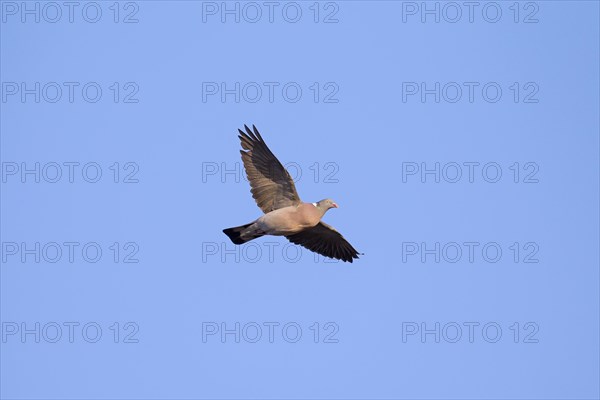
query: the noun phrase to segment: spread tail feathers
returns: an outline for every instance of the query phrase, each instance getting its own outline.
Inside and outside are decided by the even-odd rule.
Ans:
[[[255,223],[253,222],[241,226],[225,229],[223,231],[231,240],[235,244],[239,245],[247,242],[259,237],[263,236],[263,234],[258,232],[250,227]]]

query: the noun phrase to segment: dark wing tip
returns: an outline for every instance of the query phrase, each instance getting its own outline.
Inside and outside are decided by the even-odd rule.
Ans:
[[[364,255],[364,253],[358,253],[355,249],[351,249],[353,250],[349,253],[346,253],[341,259],[348,262],[353,263],[354,259],[359,259],[359,255]]]
[[[246,130],[247,135],[253,139],[254,141],[258,141],[258,139],[246,124],[244,124],[244,127]]]
[[[264,141],[261,136],[258,130],[254,124],[252,125],[253,131],[254,133],[259,140],[264,142]]]
[[[245,124],[244,123],[245,132],[239,129],[238,130],[239,134],[244,137],[248,139],[251,142],[263,142],[263,141],[254,125],[253,126],[254,130],[256,134]]]

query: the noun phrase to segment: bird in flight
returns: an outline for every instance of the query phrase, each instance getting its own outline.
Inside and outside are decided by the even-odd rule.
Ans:
[[[245,132],[238,130],[242,148],[240,151],[251,188],[252,195],[264,215],[254,221],[244,225],[222,230],[234,243],[239,245],[265,235],[284,236],[291,242],[324,256],[352,263],[360,253],[335,229],[320,220],[330,208],[339,208],[332,199],[325,199],[315,203],[306,203],[301,201],[289,173],[270,150],[254,125],[252,131],[245,125]]]

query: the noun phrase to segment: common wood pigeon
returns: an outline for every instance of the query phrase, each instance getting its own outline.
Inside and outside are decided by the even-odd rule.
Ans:
[[[330,208],[339,208],[332,199],[325,199],[315,203],[304,203],[300,199],[291,176],[270,150],[253,124],[253,131],[244,125],[246,132],[238,130],[243,150],[240,151],[251,188],[252,195],[264,215],[249,224],[222,230],[234,243],[239,245],[265,235],[285,236],[290,242],[297,244],[324,256],[349,262],[358,257],[359,253],[339,232],[329,225],[320,220]]]

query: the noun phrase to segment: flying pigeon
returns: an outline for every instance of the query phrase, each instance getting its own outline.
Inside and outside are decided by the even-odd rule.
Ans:
[[[222,230],[234,243],[239,245],[265,235],[285,236],[290,242],[297,244],[324,256],[349,262],[358,257],[359,253],[353,247],[338,231],[320,220],[330,208],[339,208],[332,199],[325,199],[315,203],[304,203],[300,199],[291,176],[270,150],[253,124],[253,131],[244,125],[246,132],[238,130],[242,148],[241,153],[242,159],[251,187],[252,195],[264,215],[254,221],[244,225]]]

